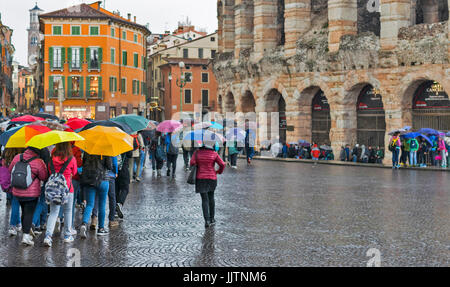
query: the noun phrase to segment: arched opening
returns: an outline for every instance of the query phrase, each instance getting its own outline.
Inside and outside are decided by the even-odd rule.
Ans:
[[[357,143],[366,145],[367,146],[378,146],[383,149],[385,145],[384,138],[385,138],[386,126],[384,106],[382,101],[382,97],[378,89],[374,89],[372,85],[366,85],[359,94],[356,108],[357,110]]]
[[[376,1],[369,2],[366,0],[357,0],[357,28],[358,34],[366,32],[373,32],[376,36],[380,36],[381,23],[380,20],[380,14],[377,3]]]
[[[266,97],[266,105],[265,109],[268,113],[267,118],[267,135],[270,135],[271,140],[279,138],[279,141],[283,143],[286,142],[287,137],[286,136],[287,127],[286,108],[286,104],[284,99],[280,92],[275,89],[269,91]],[[277,120],[279,124],[278,131],[271,128],[277,128],[272,125],[272,119]],[[278,113],[278,119],[272,118],[277,115],[271,113]]]
[[[414,93],[412,105],[412,123],[413,129],[430,128],[440,131],[446,131],[450,130],[450,101],[448,95],[440,84],[435,81],[428,80],[420,84]]]
[[[447,21],[449,16],[448,13],[448,4],[447,0],[412,0],[412,9],[416,11],[412,11],[413,23],[418,24],[427,23],[427,24],[440,22]]]
[[[312,136],[312,142],[319,144],[325,144],[330,145],[330,134],[331,124],[330,107],[327,99],[325,95],[321,89],[315,95],[312,101]]]
[[[235,102],[233,94],[230,91],[225,98],[224,108],[224,112],[235,112]]]
[[[253,95],[250,91],[246,91],[242,99],[241,104],[242,112],[244,113],[255,112],[256,105],[255,100]]]
[[[223,108],[222,95],[218,95],[218,109],[219,113],[223,113]]]

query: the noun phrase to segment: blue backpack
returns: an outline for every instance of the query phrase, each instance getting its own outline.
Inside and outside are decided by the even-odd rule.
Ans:
[[[68,186],[67,182],[63,174],[73,157],[70,157],[63,165],[58,173],[56,173],[54,168],[53,161],[54,160],[50,160],[50,176],[45,186],[45,195],[46,203],[48,204],[52,203],[56,205],[63,205],[67,203],[68,197],[70,190]]]

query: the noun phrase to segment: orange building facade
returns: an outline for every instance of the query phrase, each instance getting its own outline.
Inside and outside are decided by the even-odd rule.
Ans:
[[[44,70],[45,112],[54,114],[63,118],[80,117],[78,118],[108,119],[123,114],[145,114],[146,72],[146,38],[150,33],[147,28],[136,23],[136,18],[132,22],[130,14],[127,19],[101,8],[101,2],[96,2],[90,5],[84,4],[40,15],[40,28],[44,36]]]
[[[162,77],[162,83],[164,110],[165,119],[172,119],[175,114],[180,112],[182,106],[183,117],[187,114],[192,118],[198,119],[203,114],[217,111],[217,89],[218,87],[216,79],[209,63],[209,59],[168,58],[165,58],[166,64],[160,66]],[[182,74],[183,74],[187,82],[182,91],[178,85]],[[185,63],[185,68],[181,71],[179,64],[181,62]],[[180,103],[180,96],[182,93],[182,98]]]

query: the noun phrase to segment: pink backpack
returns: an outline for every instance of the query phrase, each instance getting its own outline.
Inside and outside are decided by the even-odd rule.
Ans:
[[[4,164],[0,163],[0,185],[3,191],[8,193],[11,185],[11,175],[8,168],[2,165]]]

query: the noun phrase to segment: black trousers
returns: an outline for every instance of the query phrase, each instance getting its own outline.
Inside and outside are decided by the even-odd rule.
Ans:
[[[230,156],[230,162],[231,166],[237,166],[237,162],[238,154],[233,154],[231,155]]]
[[[188,150],[183,149],[183,156],[185,167],[189,167],[190,159],[192,156],[193,152]]]
[[[115,195],[116,193],[116,202],[122,204],[123,206],[125,202],[128,194],[129,192],[129,184],[118,184],[116,180]]]
[[[22,213],[21,217],[23,233],[25,234],[29,234],[32,226],[32,223],[34,212],[36,208],[38,202],[38,198],[36,198],[36,199],[28,201],[20,201],[19,199],[19,205],[20,203]]]
[[[178,155],[179,154],[172,155],[174,154],[167,154],[167,169],[170,170],[172,166],[172,171],[174,174],[176,170],[176,166]]]
[[[210,192],[204,193],[200,193],[202,201],[202,206],[203,214],[205,221],[210,221],[214,219],[215,213],[215,207],[214,190]]]

